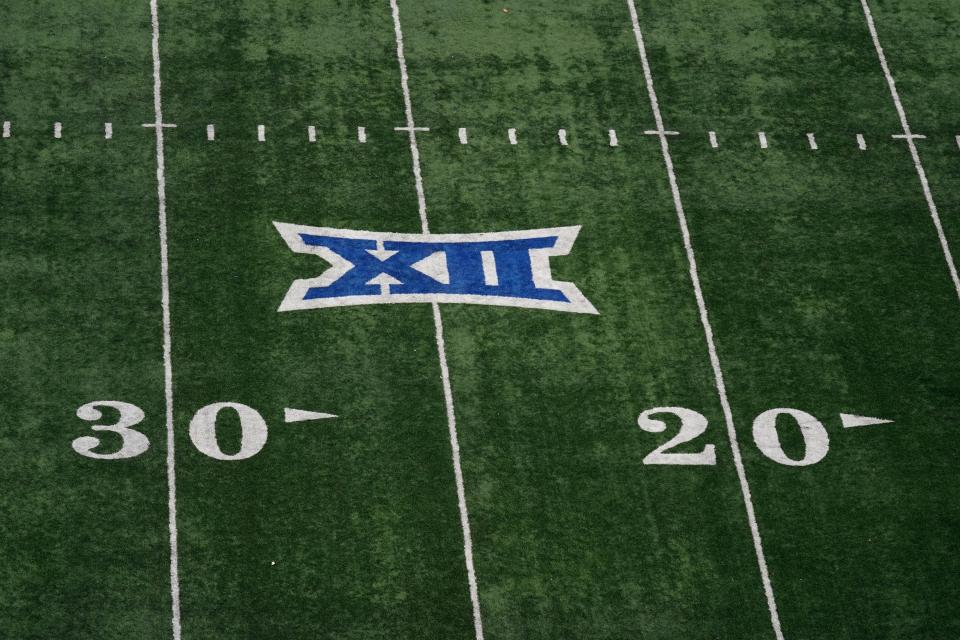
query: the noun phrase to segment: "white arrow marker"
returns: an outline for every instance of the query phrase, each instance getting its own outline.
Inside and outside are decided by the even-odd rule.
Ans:
[[[841,413],[840,416],[843,428],[849,428],[892,423],[894,421],[891,420]]]
[[[366,284],[371,285],[379,285],[381,291],[380,296],[388,296],[390,293],[390,286],[403,284],[401,282],[392,276],[386,273],[380,273],[379,275],[369,280]]]
[[[286,408],[284,410],[284,421],[288,423],[300,422],[333,418],[339,417],[333,414],[296,409]]]

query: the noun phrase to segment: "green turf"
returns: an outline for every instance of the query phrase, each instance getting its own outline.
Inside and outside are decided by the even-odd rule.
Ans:
[[[217,3],[160,0],[160,32],[166,144],[181,600],[183,639],[475,638],[438,354],[429,304],[276,312],[291,281],[320,273],[323,260],[290,252],[270,222],[416,233],[420,222],[405,121],[390,2],[257,0]],[[637,49],[625,0],[493,2],[400,1],[414,116],[429,131],[418,135],[431,232],[462,233],[583,225],[571,255],[552,259],[555,276],[576,283],[601,313],[596,316],[468,305],[442,305],[484,629],[488,639],[766,639],[774,636],[660,148]],[[682,132],[670,142],[786,639],[948,638],[960,635],[959,492],[951,443],[960,410],[960,309],[906,143],[889,138],[901,128],[857,0],[776,3],[759,0],[636,1],[666,127]],[[3,494],[0,498],[0,638],[171,638],[169,553],[155,150],[152,76],[149,3],[46,1],[0,6],[0,119],[13,121],[13,138],[0,140],[0,412]],[[871,1],[877,25],[918,141],[948,237],[960,253],[955,29],[960,11],[946,0]],[[245,403],[261,412],[271,428],[264,451],[243,462],[216,461],[196,451],[187,430],[194,411],[218,400]],[[759,453],[750,434],[753,417],[775,406],[804,409],[824,421],[832,443],[824,461],[802,468],[783,467]],[[83,403],[109,398],[142,407],[151,450],[129,461],[90,460],[69,447],[90,426],[74,415]],[[711,427],[684,452],[715,444],[717,466],[649,466],[642,459],[671,435],[640,432],[636,416],[654,406],[683,406],[705,414]],[[284,425],[284,406],[335,413],[332,421]],[[841,429],[840,411],[894,419],[893,425]],[[237,449],[239,426],[225,416],[219,423],[223,450]],[[804,443],[786,421],[780,431],[786,452],[799,458]],[[816,131],[821,150],[809,151],[804,133]],[[52,122],[64,122],[64,140],[52,139]],[[456,128],[469,128],[470,145],[458,144]],[[707,130],[718,131],[721,149],[709,148]],[[306,125],[318,127],[318,142],[306,143]],[[617,129],[621,147],[607,146],[609,128]],[[103,140],[104,121],[114,122],[114,140]],[[557,145],[559,127],[568,130],[570,147]],[[519,145],[507,144],[506,128],[518,129]],[[256,125],[266,124],[267,143],[256,142]],[[356,126],[367,127],[368,144],[356,142]],[[856,149],[856,133],[867,136],[868,152]]]

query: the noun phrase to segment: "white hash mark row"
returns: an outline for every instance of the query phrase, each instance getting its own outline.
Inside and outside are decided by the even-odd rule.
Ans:
[[[768,149],[771,145],[771,141],[766,131],[758,131],[757,136],[759,149]],[[520,145],[520,139],[517,128],[508,128],[506,138],[510,145]],[[567,129],[562,128],[557,130],[557,140],[560,146],[571,146]],[[717,131],[707,131],[709,146],[714,149],[721,148]],[[620,141],[616,129],[609,129],[607,133],[610,147],[620,147]],[[470,145],[467,127],[460,127],[457,131],[458,140],[461,145]],[[267,142],[267,127],[263,123],[256,126],[256,137],[259,142]],[[306,129],[308,142],[316,143],[318,139],[318,131],[316,126],[310,124]],[[893,134],[891,138],[901,140],[927,139],[926,135],[912,134]],[[7,120],[2,122],[2,138],[9,138],[13,136],[12,122]],[[815,132],[805,133],[810,150],[819,150]],[[365,127],[357,126],[357,143],[367,143],[369,139]],[[63,139],[64,128],[61,122],[53,122],[53,138]],[[864,134],[858,133],[855,137],[857,148],[862,151],[866,151],[868,147]],[[216,141],[216,129],[214,124],[206,124],[206,141]],[[112,140],[114,131],[112,122],[104,122],[104,139]],[[956,135],[954,139],[960,150],[960,135]],[[657,135],[657,131],[644,131],[645,135]],[[679,132],[671,131],[666,135],[680,135]],[[176,125],[164,124],[165,127],[175,127]],[[404,127],[397,127],[396,130],[403,131]],[[429,132],[429,127],[420,129]],[[144,126],[154,127],[153,123]]]

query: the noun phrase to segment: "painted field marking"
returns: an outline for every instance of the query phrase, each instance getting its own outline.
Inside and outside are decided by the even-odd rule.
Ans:
[[[257,126],[257,138],[259,142],[265,142],[265,125],[261,124]]]
[[[308,421],[337,418],[338,416],[334,414],[289,408],[284,408],[284,423],[294,423]]]
[[[307,133],[308,141],[312,143],[316,143],[316,130],[315,126],[311,125],[307,127]]]
[[[568,146],[567,133],[565,129],[561,128],[557,132],[559,142],[561,146]]]
[[[711,148],[716,149],[719,147],[717,136],[715,131],[708,131],[708,135]]]
[[[215,141],[215,128],[214,124],[206,124],[206,139],[209,141]]]
[[[679,225],[689,266],[689,272],[708,349],[709,358],[713,372],[718,395],[724,416],[731,450],[740,486],[771,621],[776,640],[784,640],[781,625],[750,490],[743,462],[730,404],[728,399],[722,371],[713,336],[713,331],[702,290],[694,251],[669,148],[668,138],[664,131],[663,120],[655,90],[634,0],[627,0],[628,7],[637,44],[651,108],[657,128],[662,133],[659,137],[663,159],[667,172]]]
[[[608,129],[609,145],[611,147],[618,147],[618,139],[616,131],[613,129]]]
[[[460,144],[464,145],[468,144],[468,134],[466,128],[462,127],[458,129],[458,137]]]
[[[151,125],[155,128],[156,144],[156,165],[161,272],[161,299],[162,319],[166,441],[167,449],[166,461],[168,492],[168,524],[170,556],[171,622],[173,640],[181,640],[181,621],[178,553],[174,420],[173,385],[169,269],[165,188],[164,143],[164,128],[168,126],[163,122],[161,100],[161,79],[159,45],[159,25],[157,0],[150,0],[152,33],[151,44],[153,66],[155,122]]]
[[[679,135],[678,131],[665,130],[661,128],[656,130],[644,130],[644,135],[660,136],[667,135]]]
[[[957,135],[955,138],[958,148],[960,148],[960,135]],[[5,123],[5,125],[7,124],[9,123]],[[9,136],[4,136],[7,137]]]
[[[55,139],[62,139],[62,122],[54,122],[53,135]]]
[[[507,134],[508,132],[508,140],[511,145],[517,145],[517,134],[515,128],[509,128]]]
[[[4,121],[2,127],[2,138],[9,138],[11,135],[11,121]],[[960,141],[960,136],[958,136],[958,141]]]
[[[864,134],[857,134],[856,137],[857,143],[859,150],[863,151],[867,150],[867,144],[863,135]]]
[[[926,139],[927,135],[915,134],[895,134],[891,136],[894,139],[903,139],[907,140]]]
[[[113,136],[113,130],[112,123],[106,122],[104,125],[104,138],[110,140]]]
[[[475,640],[483,640],[483,629],[476,573],[474,563],[471,531],[467,506],[454,403],[446,354],[441,311],[438,303],[433,302],[432,307],[435,329],[435,336],[441,373],[441,378],[446,409],[448,428],[461,524],[468,584],[473,613]],[[400,70],[400,76],[414,179],[423,234],[430,234],[420,160],[408,81],[407,65],[405,59],[403,37],[397,0],[390,0],[396,40],[396,55]]]
[[[365,127],[361,126],[357,128],[357,138],[359,143],[367,143],[367,136]]]
[[[813,150],[818,150],[818,145],[816,141],[815,134],[813,133],[807,133],[806,135],[810,149]]]
[[[757,133],[761,150],[762,149],[768,149],[768,142],[767,137],[765,132],[761,131]]]
[[[896,85],[885,56],[867,0],[861,0],[862,8],[871,37],[903,130],[903,136],[907,143],[922,189],[932,221],[936,230],[949,273],[953,282],[958,298],[960,298],[960,280],[949,245],[942,226],[937,206],[934,201],[927,177],[920,158],[918,149],[915,143],[915,137],[912,133]]]
[[[841,413],[840,416],[843,429],[844,428],[851,428],[884,424],[890,424],[894,422],[891,420],[859,415]]]

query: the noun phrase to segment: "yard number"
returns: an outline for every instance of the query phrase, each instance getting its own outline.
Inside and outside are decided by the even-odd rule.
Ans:
[[[761,452],[773,461],[790,466],[807,466],[817,463],[825,457],[829,449],[829,436],[824,426],[817,418],[801,410],[788,408],[776,408],[765,411],[755,418],[752,431],[754,441]],[[680,421],[679,429],[675,436],[643,458],[643,464],[656,465],[716,465],[715,446],[707,443],[699,453],[682,453],[669,451],[674,447],[691,441],[705,433],[708,425],[707,418],[698,412],[680,407],[658,407],[643,411],[638,418],[638,425],[644,432],[661,433],[667,429],[666,421],[651,417],[657,415],[672,415]],[[800,459],[790,458],[782,448],[776,426],[779,416],[789,416],[798,425],[805,444],[804,454]]]
[[[244,404],[229,402],[219,402],[204,406],[196,412],[190,422],[189,433],[194,446],[202,453],[217,460],[241,460],[249,458],[261,451],[266,443],[268,431],[266,422],[257,411]],[[125,402],[106,400],[87,403],[78,408],[76,416],[88,422],[100,421],[103,417],[102,408],[112,408],[120,415],[113,424],[96,424],[89,427],[94,431],[111,431],[121,436],[120,448],[111,453],[98,453],[93,451],[103,443],[97,436],[82,436],[73,440],[72,447],[80,455],[97,459],[122,459],[136,457],[149,449],[149,441],[146,435],[132,428],[144,419],[145,414],[139,407]],[[241,449],[235,454],[224,453],[217,442],[216,420],[222,410],[234,410],[240,419],[241,433]]]

